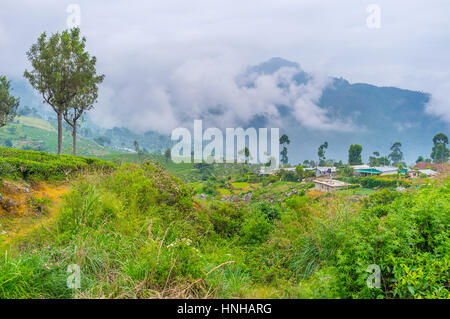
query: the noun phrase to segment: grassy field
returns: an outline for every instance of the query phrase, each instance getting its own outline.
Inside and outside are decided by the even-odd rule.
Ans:
[[[38,118],[18,116],[13,123],[10,123],[0,129],[0,144],[4,146],[10,146],[21,149],[45,151],[51,153],[57,153],[57,129],[48,122]],[[100,156],[117,152],[99,145],[94,141],[78,135],[78,154],[85,156]],[[63,152],[70,154],[72,151],[72,137],[70,132],[64,130],[63,141]],[[9,143],[12,145],[7,145]]]
[[[157,162],[111,164],[109,169],[86,169],[63,180],[63,185],[43,180],[52,189],[64,186],[63,194],[47,202],[35,201],[34,210],[48,212],[21,222],[18,215],[0,215],[0,255],[0,298],[329,298],[449,298],[450,226],[450,178],[445,176],[432,180],[424,180],[420,187],[410,187],[401,193],[384,180],[386,187],[358,188],[323,194],[311,189],[311,183],[287,182],[276,176],[268,176],[259,180],[251,174],[241,174],[244,167],[218,167],[229,171],[218,174],[213,166],[188,170],[197,180],[187,183],[175,176]],[[53,156],[32,152],[19,153],[4,148],[3,153],[12,157],[38,159],[44,164],[55,160]],[[369,288],[367,267],[373,264],[380,265],[382,284],[379,288]],[[212,188],[238,192],[238,200],[222,201],[220,193],[201,198],[196,195]],[[67,287],[68,269],[80,268],[80,288],[74,289]],[[14,183],[33,184],[26,176],[16,176]],[[77,163],[80,159],[66,156],[64,163]],[[244,201],[241,194],[253,192],[252,200]],[[375,181],[363,181],[375,186]],[[177,172],[188,169],[188,164]],[[39,189],[33,189],[37,198]]]
[[[209,177],[224,179],[228,177],[234,177],[244,175],[243,170],[250,172],[258,170],[260,166],[253,165],[230,163],[210,164],[204,165],[199,169],[195,163],[175,163],[169,159],[168,161],[163,154],[143,154],[141,155],[128,153],[126,154],[111,154],[99,156],[99,158],[118,163],[141,163],[147,161],[153,161],[158,163],[163,166],[173,174],[186,182],[197,182],[208,178]]]

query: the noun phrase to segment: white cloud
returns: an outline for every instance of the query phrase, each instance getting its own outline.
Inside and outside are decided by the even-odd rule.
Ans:
[[[430,101],[426,107],[426,111],[430,114],[440,117],[448,123],[450,123],[450,81],[447,83],[443,83],[435,88]]]
[[[208,126],[216,126],[222,128],[244,125],[257,116],[262,116],[269,120],[271,125],[281,125],[277,105],[284,105],[290,107],[298,121],[308,128],[326,130],[348,131],[354,129],[350,122],[332,119],[325,110],[316,105],[323,90],[329,83],[329,79],[313,77],[307,85],[297,85],[291,78],[301,70],[294,68],[281,68],[278,72],[269,75],[251,74],[253,86],[241,86],[237,79],[245,70],[233,58],[222,56],[214,59],[191,60],[175,68],[163,77],[159,77],[159,83],[155,84],[154,79],[150,78],[133,86],[127,86],[117,89],[105,87],[102,94],[106,97],[101,99],[98,108],[92,112],[94,120],[115,125],[125,125],[139,131],[152,130],[167,133],[176,126],[191,126],[195,119],[203,119]]]
[[[355,126],[350,119],[343,120],[341,119],[333,119],[327,114],[327,110],[318,106],[317,104],[321,98],[323,90],[330,85],[330,78],[327,77],[315,76],[307,84],[299,85],[291,84],[290,89],[290,97],[294,110],[294,115],[298,121],[306,127],[315,129],[337,131],[351,131],[355,130]]]
[[[195,0],[141,1],[125,2],[117,0],[95,1],[80,0],[82,33],[88,37],[88,49],[98,58],[98,70],[107,75],[100,92],[100,101],[92,117],[104,125],[121,125],[141,130],[152,129],[167,131],[171,125],[178,125],[189,118],[203,116],[218,126],[233,126],[251,119],[255,115],[267,115],[275,122],[280,118],[275,105],[290,103],[297,121],[306,127],[324,130],[351,130],[355,127],[350,120],[332,118],[326,110],[318,107],[317,102],[326,83],[325,79],[318,77],[306,86],[292,87],[288,94],[275,85],[284,75],[280,73],[275,76],[259,76],[255,88],[242,88],[235,84],[234,77],[244,70],[246,65],[259,63],[273,56],[280,56],[300,63],[315,74],[319,71],[334,76],[342,76],[352,82],[363,82],[379,85],[388,85],[430,92],[434,97],[426,110],[450,123],[448,89],[443,83],[450,83],[450,73],[441,71],[450,65],[450,32],[448,16],[450,5],[448,0],[428,2],[416,0],[400,1],[382,0],[376,1],[381,9],[381,29],[368,29],[366,23],[368,2],[358,0],[342,1],[327,0],[319,2],[314,0],[249,1],[232,4],[227,0]],[[72,1],[50,1],[3,0],[0,4],[0,50],[1,72],[14,79],[20,79],[27,64],[25,53],[42,31],[54,32],[66,28],[66,8]],[[440,79],[429,84],[429,78]]]

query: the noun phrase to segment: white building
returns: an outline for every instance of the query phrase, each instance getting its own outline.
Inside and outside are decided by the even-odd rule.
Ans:
[[[338,189],[344,188],[350,185],[350,184],[337,180],[329,179],[326,179],[322,180],[314,180],[315,185],[314,189],[315,189],[322,192],[329,192],[334,191]]]

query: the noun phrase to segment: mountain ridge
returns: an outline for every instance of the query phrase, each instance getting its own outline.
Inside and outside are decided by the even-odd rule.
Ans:
[[[426,106],[432,97],[429,93],[390,86],[379,86],[360,82],[352,83],[341,77],[328,77],[330,83],[323,88],[316,104],[331,120],[340,119],[346,120],[354,125],[353,131],[344,132],[322,129],[315,129],[298,123],[293,114],[292,105],[277,105],[283,125],[280,131],[289,135],[292,142],[289,149],[289,156],[293,164],[308,159],[317,159],[317,147],[325,141],[330,142],[326,157],[346,161],[349,144],[359,144],[363,146],[363,159],[367,161],[373,151],[380,151],[384,156],[388,154],[391,144],[398,141],[403,143],[406,162],[413,162],[420,155],[428,157],[431,152],[433,135],[440,132],[447,133],[449,124],[426,112]],[[107,129],[94,124],[87,115],[87,121],[82,124],[87,129],[91,129],[90,138],[105,136],[114,141],[112,146],[120,148],[125,144],[127,148],[132,148],[132,140],[136,140],[149,151],[159,153],[171,144],[169,136],[150,130],[141,135],[128,128],[118,127]],[[275,57],[256,65],[248,67],[245,75],[271,75],[283,68],[294,69],[292,80],[298,85],[308,85],[315,75],[303,71],[299,63]],[[28,105],[41,111],[47,109],[46,113],[47,120],[52,121],[52,112],[42,104],[25,81],[11,83],[22,100],[21,106]],[[270,121],[262,115],[257,115],[243,126],[266,127]],[[246,85],[252,85],[252,77],[246,77]]]

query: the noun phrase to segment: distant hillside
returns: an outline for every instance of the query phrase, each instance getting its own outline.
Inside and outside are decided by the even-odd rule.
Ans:
[[[97,150],[98,146],[103,146],[116,152],[129,152],[134,150],[133,141],[138,141],[140,148],[150,153],[160,153],[164,151],[172,145],[169,135],[163,135],[153,131],[149,131],[144,133],[138,133],[126,128],[121,127],[107,128],[99,126],[90,119],[88,111],[83,117],[84,121],[80,122],[79,134],[84,137],[97,142],[94,150],[95,154],[99,152],[103,154],[103,149]],[[57,123],[56,114],[49,106],[42,103],[42,98],[35,93],[30,85],[24,81],[12,81],[14,95],[20,97],[19,115],[30,117],[35,117],[44,119],[56,128]],[[87,149],[87,155],[91,155]],[[56,150],[47,150],[54,152]]]
[[[341,78],[329,78],[329,83],[323,90],[318,100],[313,102],[323,109],[331,120],[339,119],[343,122],[349,121],[353,125],[353,130],[331,130],[307,127],[298,123],[294,115],[295,110],[292,105],[276,105],[283,118],[283,125],[280,129],[283,133],[287,133],[292,143],[289,147],[289,158],[292,164],[299,160],[310,159],[317,160],[317,149],[324,141],[328,141],[329,147],[326,153],[327,158],[346,161],[350,144],[360,144],[363,148],[363,160],[367,161],[373,151],[378,151],[383,155],[388,155],[390,146],[397,141],[401,142],[405,160],[409,163],[414,162],[419,155],[430,157],[433,136],[437,133],[442,132],[448,135],[449,125],[440,119],[425,112],[425,107],[430,100],[430,95],[424,92],[408,90],[394,87],[380,87],[363,83],[351,83]],[[313,77],[301,69],[299,64],[279,58],[273,58],[263,63],[249,68],[239,84],[251,87],[256,76],[272,74],[283,68],[297,68],[288,84],[303,85],[308,85]],[[271,121],[263,116],[258,116],[248,124],[255,127],[266,127]],[[285,82],[277,84],[289,91],[289,87]]]
[[[156,132],[150,131],[140,134],[132,131],[126,128],[120,128],[114,127],[116,128],[104,130],[102,133],[108,140],[110,146],[115,148],[119,150],[134,149],[133,143],[136,141],[139,143],[140,148],[149,153],[153,153],[160,154],[172,145],[169,135],[162,135]]]
[[[33,117],[23,116],[18,116],[15,120],[4,127],[0,128],[0,146],[13,147],[18,149],[42,151],[53,153],[57,153],[57,129],[51,124],[45,120]],[[84,156],[98,156],[110,154],[116,152],[110,149],[100,145],[94,141],[88,138],[82,136],[78,136],[78,154]],[[63,152],[70,154],[72,150],[72,137],[70,131],[64,131],[63,144]]]
[[[329,146],[326,152],[327,159],[347,161],[349,144],[360,144],[363,148],[362,156],[365,163],[375,150],[383,156],[388,155],[390,146],[395,142],[401,142],[405,162],[414,163],[418,156],[430,157],[433,136],[441,131],[449,136],[449,124],[436,117],[425,112],[425,108],[431,96],[427,93],[392,87],[380,87],[364,83],[351,83],[344,79],[330,77],[327,86],[321,89],[319,97],[305,102],[316,104],[323,110],[330,122],[349,123],[352,129],[342,130],[333,130],[308,126],[307,111],[304,111],[306,120],[301,124],[296,118],[294,105],[276,105],[281,117],[280,131],[289,135],[291,142],[288,153],[290,163],[295,164],[306,159],[317,161],[317,149],[324,141],[328,141]],[[150,153],[161,153],[171,145],[170,136],[151,131],[141,134],[129,128],[103,128],[92,122],[87,114],[86,121],[81,124],[80,134],[90,139],[80,138],[81,154],[94,155],[112,151],[106,148],[113,149],[117,152],[130,152],[134,151],[133,142],[138,141],[140,148]],[[289,68],[294,71],[291,78],[277,84],[289,93],[290,85],[297,86],[308,85],[313,82],[314,75],[304,71],[298,63],[285,60],[281,58],[273,58],[265,62],[248,68],[246,72],[236,79],[237,85],[251,87],[255,85],[255,81],[259,75],[271,75],[283,68]],[[30,138],[14,139],[16,147],[41,147],[42,140],[46,151],[56,152],[56,139],[50,138],[46,135],[56,134],[34,124],[24,123],[23,132]],[[54,113],[42,104],[41,99],[35,96],[31,87],[26,82],[15,82],[13,92],[21,98],[21,107],[28,106],[36,109],[36,114],[48,120],[55,126]],[[257,114],[249,121],[240,125],[248,127],[271,127],[271,119],[262,114]],[[11,137],[3,127],[0,131],[0,143],[5,143],[5,135]],[[70,137],[67,132],[64,144],[65,149],[71,148]]]

